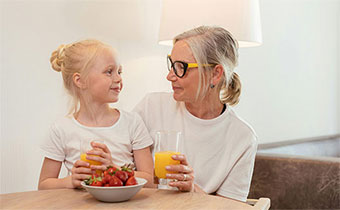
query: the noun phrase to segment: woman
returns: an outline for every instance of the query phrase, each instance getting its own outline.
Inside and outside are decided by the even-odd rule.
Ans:
[[[169,171],[177,171],[179,174],[167,174],[168,178],[179,180],[168,185],[175,187],[182,191],[198,191],[230,198],[235,200],[246,201],[249,190],[253,169],[257,145],[255,131],[237,115],[230,106],[238,104],[241,88],[239,77],[233,70],[237,64],[238,54],[238,45],[229,32],[219,27],[210,27],[202,26],[183,33],[174,38],[174,45],[171,53],[168,57],[168,66],[169,72],[166,79],[171,82],[173,93],[155,93],[149,94],[136,106],[135,111],[140,114],[152,137],[155,137],[155,132],[159,130],[177,130],[182,132],[185,146],[185,155],[174,155],[173,159],[180,160],[182,164],[175,166],[169,166]]]

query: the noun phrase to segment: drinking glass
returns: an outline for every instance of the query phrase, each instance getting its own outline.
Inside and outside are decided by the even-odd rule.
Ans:
[[[99,143],[104,144],[104,140],[100,139],[89,138],[85,139],[82,139],[80,142],[80,159],[83,161],[87,162],[91,165],[100,165],[103,163],[93,160],[89,160],[85,157],[90,156],[99,156],[97,155],[87,155],[86,152],[94,149],[96,149],[91,146],[91,142],[93,141]],[[100,170],[96,170],[96,173],[99,175],[101,175],[102,171]]]
[[[168,185],[169,182],[174,181],[173,179],[167,179],[166,176],[167,173],[177,173],[175,172],[167,171],[165,167],[169,165],[175,165],[180,164],[180,161],[172,159],[171,155],[181,154],[183,151],[183,145],[182,136],[181,132],[177,131],[157,131],[156,134],[154,148],[154,170],[156,178],[156,183],[158,183],[158,189],[178,189]]]

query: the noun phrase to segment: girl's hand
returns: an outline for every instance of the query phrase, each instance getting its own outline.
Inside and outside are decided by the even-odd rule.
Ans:
[[[81,182],[86,179],[90,176],[92,175],[92,171],[89,167],[90,164],[86,162],[81,160],[77,160],[74,164],[72,170],[71,169],[72,174],[71,176],[72,184],[73,188],[76,188],[81,187]]]
[[[117,168],[121,168],[119,166],[115,165],[112,161],[111,153],[107,146],[104,144],[93,141],[91,145],[93,149],[85,153],[87,154],[86,159],[100,162],[103,164],[101,165],[91,165],[87,162],[80,160],[76,161],[72,169],[72,184],[74,188],[79,187],[81,187],[81,182],[86,179],[93,174],[97,170],[101,170],[103,171],[107,169],[107,166],[113,166]]]
[[[192,168],[189,165],[186,159],[185,155],[181,154],[179,155],[174,155],[171,157],[175,160],[179,160],[181,164],[177,165],[172,165],[166,166],[166,170],[170,171],[177,172],[177,174],[166,174],[167,178],[172,179],[178,180],[174,182],[170,182],[169,185],[173,187],[177,187],[180,191],[193,191],[194,189],[194,172]]]
[[[111,153],[107,146],[104,144],[93,141],[92,140],[91,145],[93,148],[93,149],[87,152],[87,159],[97,161],[102,163],[102,165],[91,165],[90,168],[95,171],[96,170],[101,170],[103,171],[107,169],[107,166],[113,166],[117,168],[121,168],[112,162],[112,158]],[[96,156],[91,156],[94,155]]]

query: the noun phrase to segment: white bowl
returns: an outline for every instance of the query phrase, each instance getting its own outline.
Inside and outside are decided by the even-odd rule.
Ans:
[[[124,186],[116,187],[102,187],[92,186],[86,185],[83,181],[81,184],[90,194],[98,200],[106,202],[119,202],[128,200],[134,196],[137,192],[141,190],[141,189],[147,182],[148,181],[142,178],[135,177],[137,181],[137,185]]]

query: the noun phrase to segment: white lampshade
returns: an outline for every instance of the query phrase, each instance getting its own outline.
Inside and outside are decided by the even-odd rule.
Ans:
[[[172,39],[177,35],[186,31],[203,25],[212,26],[220,26],[231,32],[238,42],[240,47],[249,47],[261,45],[262,41],[261,24],[260,17],[259,4],[258,0],[162,0],[162,11],[159,35],[159,44],[172,45]]]

